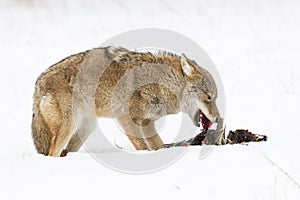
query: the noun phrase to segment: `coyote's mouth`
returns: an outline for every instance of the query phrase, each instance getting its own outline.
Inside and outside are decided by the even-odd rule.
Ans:
[[[213,122],[210,121],[200,109],[196,112],[196,113],[194,117],[194,122],[197,127],[203,126],[201,127],[205,130],[209,130],[207,129],[210,128],[213,123]]]

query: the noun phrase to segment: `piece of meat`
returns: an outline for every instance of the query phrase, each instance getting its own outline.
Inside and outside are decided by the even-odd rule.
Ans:
[[[240,129],[233,131],[229,131],[229,133],[227,137],[223,136],[225,142],[218,145],[235,144],[239,144],[243,143],[256,142],[267,141],[267,137],[266,135],[262,135],[254,134],[247,130],[241,129]],[[199,146],[206,144],[205,140],[207,136],[207,134],[212,134],[217,130],[202,130],[199,134],[192,138],[188,140],[184,140],[182,141],[163,145],[163,148],[177,147],[180,146],[188,146],[201,145]]]
[[[207,129],[211,127],[213,123],[201,112],[200,117],[200,122],[204,130],[209,130]]]
[[[236,144],[248,142],[254,142],[267,141],[267,136],[263,135],[254,134],[251,132],[247,130],[242,129],[238,129],[234,131],[229,131],[229,133],[227,137],[227,143],[232,144]]]

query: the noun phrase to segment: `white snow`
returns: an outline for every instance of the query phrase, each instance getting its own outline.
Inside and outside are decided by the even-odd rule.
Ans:
[[[226,1],[218,0],[204,1],[195,0],[187,1],[171,0],[133,1],[55,0],[1,0],[0,5],[0,47],[1,63],[0,84],[1,97],[0,164],[0,199],[151,199],[290,199],[300,199],[300,189],[299,129],[300,98],[300,2],[289,0],[252,0],[246,1],[232,0]],[[109,38],[122,32],[144,27],[153,27],[173,30],[188,36],[202,46],[215,63],[222,78],[225,90],[227,106],[225,120],[228,129],[247,128],[256,133],[268,134],[269,142],[252,144],[215,147],[207,157],[199,160],[199,155],[209,147],[193,147],[179,160],[168,168],[155,173],[143,175],[132,175],[116,172],[98,163],[83,149],[64,158],[55,158],[38,155],[34,149],[31,137],[32,98],[35,80],[43,70],[67,56],[97,46]],[[118,134],[118,129],[113,120],[107,120],[104,129]],[[172,130],[170,124],[178,115],[166,119],[163,131]],[[126,148],[130,146],[125,137],[118,137],[116,142]],[[171,141],[173,136],[162,135],[166,141]]]

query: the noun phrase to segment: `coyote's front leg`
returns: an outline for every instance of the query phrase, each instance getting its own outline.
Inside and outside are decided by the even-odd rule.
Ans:
[[[148,151],[149,150],[156,150],[160,149],[163,145],[164,144],[162,140],[156,131],[155,126],[155,124],[153,120],[150,120],[147,122],[148,124],[141,127],[144,138],[145,143],[146,143]]]
[[[123,128],[127,136],[137,150],[157,150],[161,148],[163,144],[163,142],[159,135],[157,133],[155,129],[154,121],[150,120],[145,120],[145,123],[137,123],[132,120],[129,116],[125,115],[117,118],[119,122]]]

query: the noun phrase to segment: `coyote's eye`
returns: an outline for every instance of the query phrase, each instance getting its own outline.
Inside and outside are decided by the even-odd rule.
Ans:
[[[209,95],[208,94],[207,98],[210,102],[211,99],[211,96]]]

